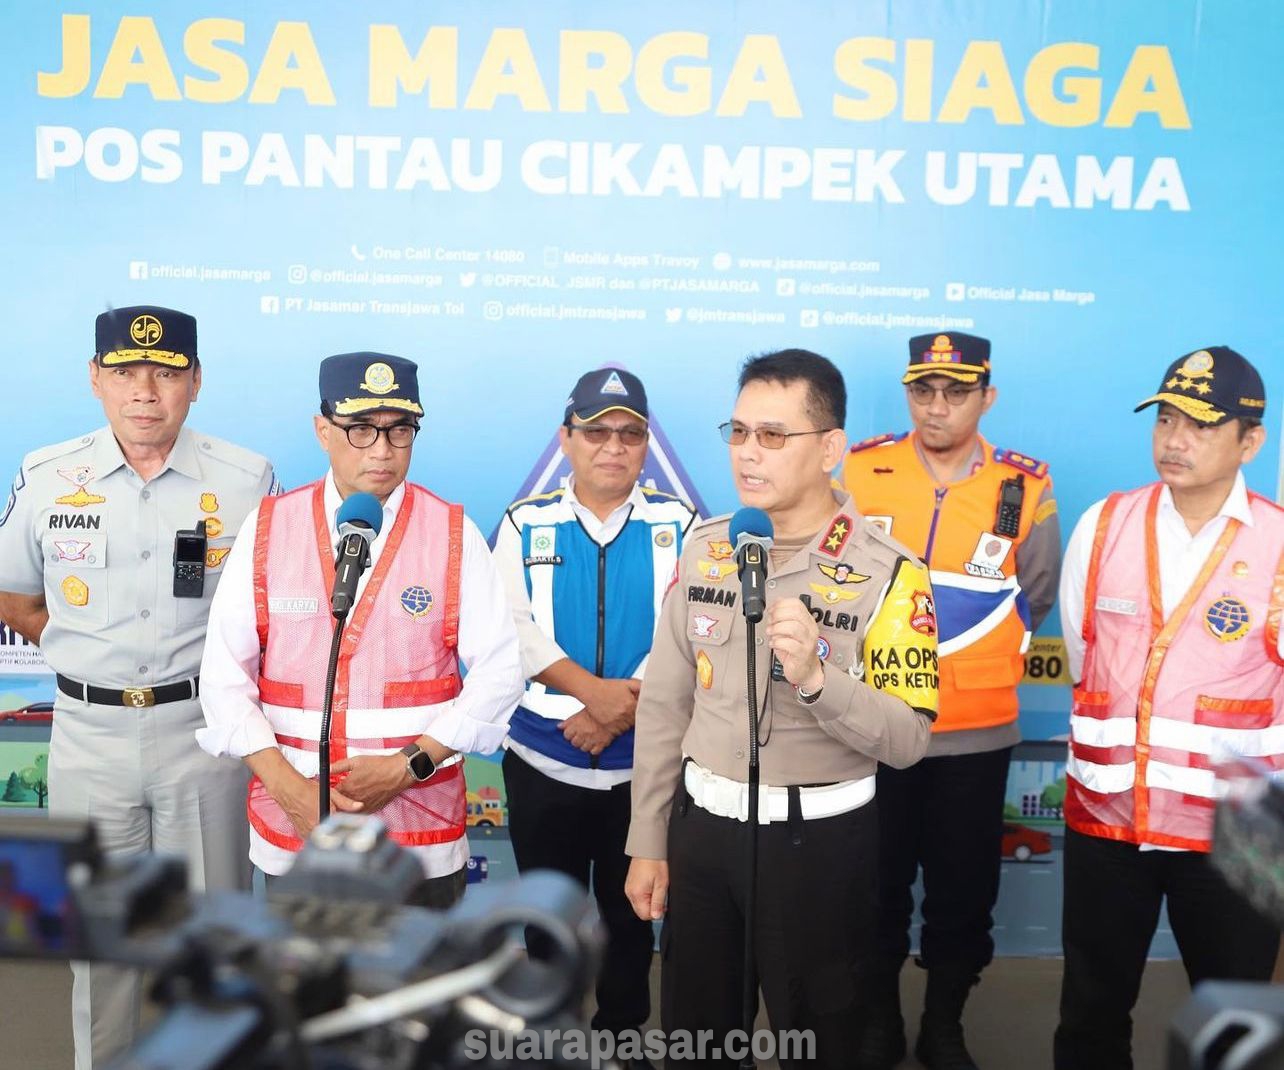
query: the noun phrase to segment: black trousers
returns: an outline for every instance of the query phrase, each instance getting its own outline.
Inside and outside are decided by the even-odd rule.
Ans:
[[[849,1068],[863,1022],[876,907],[876,801],[849,813],[813,821],[759,825],[756,927],[757,975],[772,1030],[814,1030],[816,1062],[780,1058],[781,1066]],[[661,937],[661,1018],[665,1032],[711,1030],[719,1048],[727,1031],[743,1028],[743,1000],[745,900],[749,825],[714,815],[685,802],[681,786],[670,821],[668,843],[670,884],[668,910]],[[688,1064],[670,1061],[674,1070]]]
[[[654,941],[652,924],[637,917],[623,892],[629,861],[625,851],[631,804],[631,785],[626,782],[604,791],[565,784],[544,775],[510,750],[503,759],[511,841],[520,873],[545,867],[567,874],[593,893],[609,939],[596,989],[597,1007],[591,1026],[613,1032],[642,1028],[650,1013],[650,971]],[[541,954],[537,939],[530,944],[531,954]]]
[[[1191,986],[1209,979],[1263,981],[1270,979],[1279,946],[1279,931],[1241,899],[1211,866],[1206,855],[1199,852],[1141,851],[1135,846],[1066,829],[1062,931],[1064,962],[1059,1024],[1054,1039],[1055,1070],[1129,1070],[1133,1065],[1131,1051],[1132,1013],[1163,899],[1167,899],[1168,916]]]
[[[994,946],[991,932],[1000,876],[1004,802],[1011,747],[982,753],[925,758],[908,769],[900,770],[880,765],[877,776],[880,829],[880,896],[878,940],[882,971],[898,973],[910,949],[910,929],[914,906],[912,888],[920,866],[923,874],[922,928],[919,961],[930,970],[942,969],[963,974],[977,974],[992,961]]]

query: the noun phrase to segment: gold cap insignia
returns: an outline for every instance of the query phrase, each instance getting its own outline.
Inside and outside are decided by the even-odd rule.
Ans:
[[[369,393],[380,395],[385,395],[398,387],[393,370],[388,364],[381,362],[375,362],[368,366],[365,372],[365,377],[359,388]]]

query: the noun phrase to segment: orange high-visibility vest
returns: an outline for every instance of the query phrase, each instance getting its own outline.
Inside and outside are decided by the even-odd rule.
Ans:
[[[1045,464],[1011,451],[998,450],[981,438],[983,461],[969,477],[941,486],[921,461],[912,435],[883,435],[852,446],[843,466],[843,483],[867,520],[878,524],[924,560],[929,568],[939,627],[940,682],[940,714],[932,730],[938,732],[994,727],[1014,722],[1018,714],[1017,687],[1024,673],[1024,653],[1030,637],[1030,614],[1016,571],[1017,550],[1031,532],[1040,497],[1051,481]],[[1014,535],[995,534],[1002,483],[1019,480],[1024,490]]]

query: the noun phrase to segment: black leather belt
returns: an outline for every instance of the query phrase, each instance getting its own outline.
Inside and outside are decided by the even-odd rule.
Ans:
[[[104,688],[78,682],[58,673],[56,677],[58,688],[66,695],[93,704],[122,706],[139,708],[195,698],[199,693],[199,677],[177,683],[163,685],[155,687],[129,687],[121,689]]]

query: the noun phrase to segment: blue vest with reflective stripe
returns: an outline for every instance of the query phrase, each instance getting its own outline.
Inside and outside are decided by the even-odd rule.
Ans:
[[[680,554],[683,534],[694,516],[689,507],[673,496],[644,489],[616,538],[602,547],[587,534],[561,490],[513,504],[507,517],[520,531],[526,583],[535,623],[578,665],[603,678],[633,677],[650,650],[660,607]],[[566,765],[579,768],[624,769],[632,766],[633,730],[620,735],[596,758],[570,744],[556,725],[582,707],[578,699],[530,681],[523,701],[511,718],[509,733],[512,740]]]

